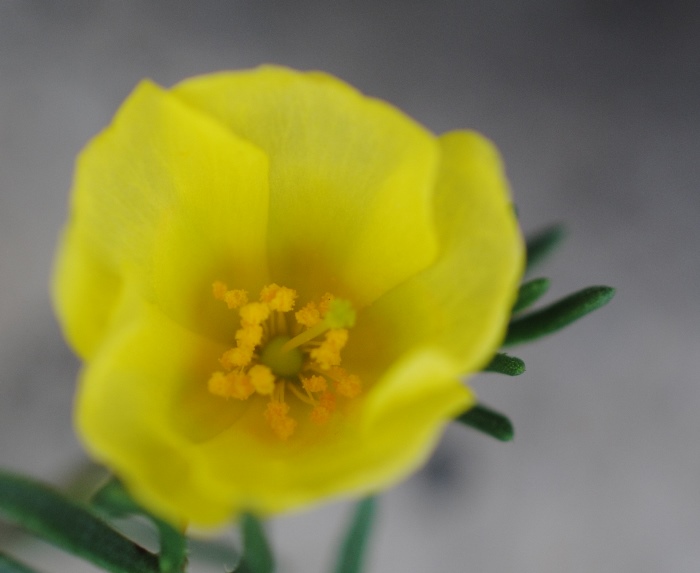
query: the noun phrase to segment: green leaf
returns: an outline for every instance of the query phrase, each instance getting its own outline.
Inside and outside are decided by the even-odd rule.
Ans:
[[[134,501],[118,479],[112,478],[99,490],[95,494],[91,500],[93,506],[111,517],[121,517],[133,514],[143,515],[152,521],[158,530],[160,542],[159,561],[159,566],[161,573],[179,573],[184,572],[187,564],[187,541],[185,536],[166,522],[152,515]]]
[[[593,311],[607,304],[613,297],[615,293],[615,289],[605,286],[592,286],[572,294],[547,307],[511,321],[503,345],[508,346],[531,341],[555,332],[565,327]]]
[[[511,376],[517,376],[525,372],[525,364],[522,359],[502,353],[499,353],[494,356],[492,360],[484,369],[485,372],[495,372]]]
[[[338,554],[334,573],[359,573],[363,572],[365,551],[371,532],[376,510],[376,497],[368,497],[358,503],[346,534]]]
[[[535,267],[543,262],[559,245],[565,236],[565,230],[563,225],[554,225],[544,229],[529,237],[526,242],[526,271],[530,271]]]
[[[159,571],[157,557],[116,532],[86,508],[65,498],[60,494],[47,486],[22,477],[0,471],[0,514],[34,534],[63,549],[114,573],[155,573]]]
[[[185,536],[167,523],[161,520],[152,517],[158,529],[160,538],[159,564],[161,573],[183,573],[186,569],[188,561],[187,546],[187,541]]]
[[[128,494],[119,480],[115,478],[111,478],[108,482],[101,487],[92,497],[90,501],[93,507],[111,517],[122,517],[135,514],[141,514],[145,512]]]
[[[550,286],[550,281],[546,278],[537,278],[525,283],[520,287],[517,298],[512,310],[513,314],[517,313],[530,307],[546,293]]]
[[[0,552],[0,573],[37,573],[35,570],[19,562]]]
[[[241,528],[243,536],[243,555],[239,563],[232,573],[272,573],[274,570],[274,559],[261,522],[252,514],[246,513],[241,516]]]
[[[504,442],[512,441],[514,437],[514,428],[510,420],[504,415],[481,404],[477,404],[456,418],[457,421]]]

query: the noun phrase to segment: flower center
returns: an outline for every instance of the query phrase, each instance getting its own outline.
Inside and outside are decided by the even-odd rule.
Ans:
[[[304,362],[304,356],[302,352],[299,348],[293,348],[287,352],[282,347],[292,338],[286,335],[282,335],[274,338],[267,343],[262,349],[260,353],[260,362],[264,365],[270,368],[274,375],[282,377],[297,377],[301,370]]]
[[[208,392],[221,397],[247,400],[257,396],[269,400],[264,415],[270,428],[281,439],[286,440],[294,433],[298,421],[290,415],[290,405],[285,398],[286,391],[292,394],[294,401],[309,408],[308,416],[313,423],[321,425],[327,423],[336,411],[337,399],[353,399],[361,393],[361,383],[358,377],[341,368],[341,352],[348,340],[348,329],[354,325],[355,313],[349,302],[326,293],[319,302],[311,301],[291,316],[298,294],[292,289],[274,284],[263,287],[258,302],[248,302],[247,292],[240,290],[231,290],[223,283],[218,281],[213,284],[213,297],[226,303],[229,309],[238,309],[240,328],[235,332],[236,345],[225,352],[220,359],[222,369],[213,373],[208,382]]]

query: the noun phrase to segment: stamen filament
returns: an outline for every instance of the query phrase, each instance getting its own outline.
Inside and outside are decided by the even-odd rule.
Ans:
[[[301,392],[294,384],[289,384],[289,388],[296,397],[303,402],[310,405],[314,406],[318,403],[314,400],[309,396]]]

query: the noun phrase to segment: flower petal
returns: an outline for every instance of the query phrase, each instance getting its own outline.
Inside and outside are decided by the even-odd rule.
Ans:
[[[359,357],[372,353],[372,346],[381,340],[381,347],[373,349],[379,365],[413,349],[426,346],[440,348],[451,356],[462,372],[472,372],[481,368],[490,358],[503,337],[524,265],[524,249],[499,156],[492,144],[478,134],[469,132],[452,132],[441,137],[442,161],[436,196],[436,220],[440,232],[441,252],[436,263],[389,292],[359,316],[353,339],[355,346],[348,345],[347,363],[357,362]]]
[[[192,396],[191,386],[198,383],[206,391],[206,379],[224,348],[183,328],[140,298],[136,287],[123,290],[108,336],[81,376],[76,411],[76,422],[79,432],[93,456],[109,465],[126,484],[131,493],[145,505],[174,522],[189,521],[192,514],[204,521],[220,522],[231,516],[232,509],[215,500],[193,482],[192,451],[197,445],[187,434],[189,429],[219,431],[231,424],[240,413],[235,404],[221,400],[213,400],[203,409],[200,403],[183,408],[181,396]]]
[[[207,370],[224,348],[177,325],[155,307],[139,299],[136,288],[124,289],[109,335],[82,375],[76,413],[78,429],[93,457],[110,465],[137,500],[173,522],[187,522],[200,527],[219,526],[239,511],[278,512],[333,496],[374,491],[405,476],[425,460],[446,421],[473,403],[472,394],[454,376],[455,365],[440,354],[424,352],[407,358],[386,373],[363,403],[320,438],[286,442],[270,437],[262,417],[266,400],[226,401],[206,393]],[[307,423],[307,437],[319,429]],[[256,426],[264,430],[258,436]]]
[[[93,355],[99,346],[108,326],[122,286],[121,280],[92,249],[92,245],[83,241],[74,228],[67,228],[63,235],[55,264],[56,268],[52,285],[52,298],[66,337],[78,355],[85,360]]]
[[[98,345],[115,298],[107,294],[119,290],[115,276],[128,277],[139,285],[143,296],[179,322],[224,337],[225,315],[210,294],[213,280],[229,280],[239,288],[257,288],[266,281],[267,185],[267,159],[264,153],[148,81],[141,83],[121,108],[111,126],[93,140],[79,157],[73,196],[72,217],[57,268],[54,295],[57,308],[74,345],[86,352]],[[81,307],[75,299],[79,292],[99,308]]]
[[[366,398],[366,402],[338,423],[320,439],[300,440],[295,443],[263,442],[252,440],[233,428],[202,446],[197,452],[201,457],[196,464],[202,488],[221,498],[237,499],[234,506],[262,513],[274,513],[287,510],[329,497],[370,493],[396,482],[425,461],[446,422],[475,402],[472,394],[454,375],[455,365],[437,353],[425,352],[407,358],[389,371]]]
[[[270,156],[270,266],[274,281],[296,288],[306,298],[315,298],[327,291],[350,299],[361,307],[431,263],[436,255],[436,235],[433,227],[432,196],[438,157],[436,138],[385,102],[367,98],[339,80],[320,73],[303,74],[282,68],[267,67],[248,72],[217,74],[189,80],[175,87],[173,93],[230,127],[233,132],[260,147]]]

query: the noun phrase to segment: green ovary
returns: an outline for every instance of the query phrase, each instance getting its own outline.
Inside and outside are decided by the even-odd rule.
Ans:
[[[284,352],[282,348],[286,342],[290,340],[290,336],[282,336],[278,336],[269,341],[262,350],[260,358],[261,363],[269,367],[274,374],[281,377],[289,378],[293,378],[297,376],[301,370],[304,358],[302,351],[298,347]]]

